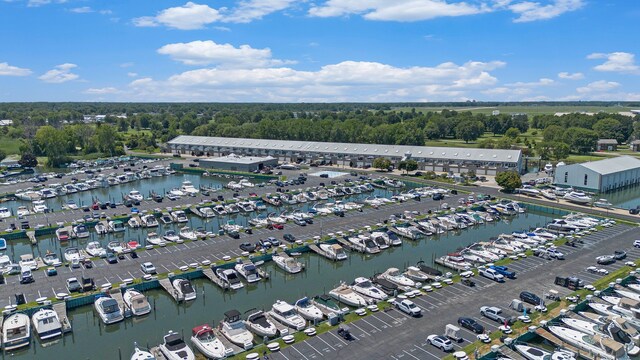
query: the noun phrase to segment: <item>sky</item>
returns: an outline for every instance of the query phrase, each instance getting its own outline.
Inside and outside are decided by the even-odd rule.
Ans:
[[[58,101],[179,102],[345,102],[484,101],[556,101],[581,100],[640,101],[640,40],[640,0],[247,0],[233,1],[113,0],[0,0],[0,102]]]

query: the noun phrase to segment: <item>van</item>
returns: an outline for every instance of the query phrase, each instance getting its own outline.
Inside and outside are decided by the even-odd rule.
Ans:
[[[25,284],[30,283],[34,281],[31,269],[28,267],[21,267],[20,272],[20,284]]]

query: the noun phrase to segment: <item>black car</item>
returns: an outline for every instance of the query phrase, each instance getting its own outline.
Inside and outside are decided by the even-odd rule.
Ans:
[[[345,215],[344,211],[339,209],[336,209],[333,211],[334,215],[341,217],[344,217]]]
[[[284,240],[291,243],[295,242],[296,238],[292,234],[286,233],[288,234],[284,234],[283,237]]]
[[[444,195],[440,193],[435,193],[432,198],[437,201],[437,200],[441,200],[444,199]]]
[[[538,296],[530,292],[524,291],[520,293],[520,299],[524,302],[533,305],[539,305],[543,302],[542,301]]]
[[[243,242],[239,247],[242,251],[253,252],[255,251],[256,247],[256,246],[248,242]]]
[[[112,252],[108,252],[106,256],[106,261],[110,264],[114,264],[118,262],[117,256]]]
[[[483,326],[478,323],[475,319],[466,317],[460,317],[458,320],[458,325],[471,331],[477,334],[482,334],[485,330]]]

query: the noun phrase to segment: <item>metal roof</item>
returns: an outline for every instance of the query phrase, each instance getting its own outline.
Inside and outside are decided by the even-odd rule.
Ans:
[[[597,142],[597,144],[615,144],[617,145],[618,143],[616,139],[599,139]]]
[[[273,157],[269,156],[265,157],[251,156],[241,156],[233,154],[228,156],[218,157],[214,157],[200,160],[200,162],[218,162],[223,163],[244,164],[258,164],[263,162],[273,160],[277,160]]]
[[[487,149],[469,148],[441,147],[410,146],[404,145],[361,144],[343,143],[296,141],[238,138],[208,137],[180,135],[167,143],[171,145],[201,146],[203,150],[207,147],[224,147],[247,148],[262,150],[275,150],[297,152],[309,152],[333,154],[346,154],[382,157],[402,157],[408,155],[414,158],[450,160],[517,163],[522,155],[520,150]]]
[[[578,164],[586,168],[603,175],[608,174],[620,172],[628,170],[636,169],[640,168],[640,159],[630,156],[618,156],[607,159],[596,161]]]

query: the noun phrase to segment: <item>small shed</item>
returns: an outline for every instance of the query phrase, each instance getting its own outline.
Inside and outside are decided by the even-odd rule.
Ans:
[[[597,142],[597,151],[616,151],[618,143],[616,139],[599,139]]]
[[[640,150],[640,140],[635,140],[630,143],[630,149],[635,152],[639,152]]]

